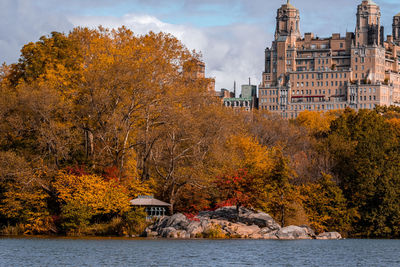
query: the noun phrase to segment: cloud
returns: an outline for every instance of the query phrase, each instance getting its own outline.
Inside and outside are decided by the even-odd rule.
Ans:
[[[70,29],[72,26],[65,17],[56,14],[52,14],[36,6],[33,1],[25,0],[0,0],[0,62],[14,62],[17,60],[21,47],[28,42],[37,40],[40,36],[48,34],[52,31],[64,31]],[[44,17],[43,14],[47,14]]]

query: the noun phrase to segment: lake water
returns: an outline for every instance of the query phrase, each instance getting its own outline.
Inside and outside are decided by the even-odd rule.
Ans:
[[[327,241],[319,240],[287,241],[253,240],[137,240],[115,239],[42,239],[18,239],[0,238],[0,266],[364,266],[400,266],[400,240],[331,240]]]

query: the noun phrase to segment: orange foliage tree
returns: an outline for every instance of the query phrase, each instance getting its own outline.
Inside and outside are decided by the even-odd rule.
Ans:
[[[118,184],[115,180],[111,180],[107,181],[100,177],[95,175],[84,175],[78,176],[65,173],[60,173],[52,184],[56,191],[58,200],[61,208],[61,214],[63,221],[63,225],[65,229],[78,228],[87,225],[94,216],[110,216],[121,215],[129,210],[129,198],[124,188]]]

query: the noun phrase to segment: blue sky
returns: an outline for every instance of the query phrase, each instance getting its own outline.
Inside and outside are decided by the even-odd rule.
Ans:
[[[247,82],[249,76],[255,84],[259,83],[263,66],[264,48],[271,45],[274,31],[276,11],[287,0],[68,0],[0,0],[0,61],[10,63],[17,61],[20,48],[25,44],[53,31],[67,32],[76,26],[95,27],[99,25],[112,28],[125,25],[140,35],[151,30],[169,32],[176,36],[190,49],[201,51],[207,66],[207,74],[216,78],[218,90],[222,87],[230,89],[235,79],[239,84]],[[356,7],[362,0],[291,0],[292,4],[300,9],[302,33],[311,32],[321,37],[330,36],[334,31],[343,34],[347,31],[354,31]],[[400,12],[400,0],[374,0],[381,7],[382,19],[386,35],[391,33],[392,16]]]

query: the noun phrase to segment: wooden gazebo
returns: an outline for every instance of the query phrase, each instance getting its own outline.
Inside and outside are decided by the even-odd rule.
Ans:
[[[151,219],[155,217],[160,217],[168,215],[171,206],[172,205],[154,198],[153,196],[138,196],[138,198],[131,200],[130,203],[133,206],[140,207],[144,207],[149,219]]]

